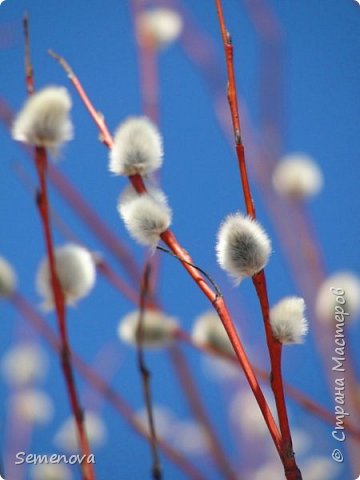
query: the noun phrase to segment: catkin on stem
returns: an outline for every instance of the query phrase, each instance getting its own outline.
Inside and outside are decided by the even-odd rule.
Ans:
[[[268,261],[271,251],[271,243],[269,238],[263,229],[257,221],[248,216],[245,216],[239,213],[228,216],[220,228],[216,248],[218,261],[221,267],[231,275],[238,283],[245,277],[250,277],[254,275],[264,268]]]
[[[28,144],[33,146],[49,148],[56,153],[61,146],[67,141],[72,139],[73,135],[73,127],[69,117],[69,112],[71,108],[71,98],[66,88],[62,87],[49,86],[37,92],[27,99],[22,109],[15,118],[12,129],[12,135],[14,139]]]

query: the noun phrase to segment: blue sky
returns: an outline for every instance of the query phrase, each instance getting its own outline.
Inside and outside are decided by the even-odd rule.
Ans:
[[[359,271],[358,239],[360,232],[360,220],[357,214],[360,151],[358,138],[360,59],[360,6],[354,1],[269,2],[282,32],[283,74],[275,77],[282,85],[279,92],[262,78],[261,60],[262,48],[244,1],[224,0],[225,15],[235,49],[235,64],[239,87],[257,136],[261,140],[261,87],[274,115],[281,118],[281,143],[278,155],[301,150],[314,157],[323,171],[325,183],[322,193],[306,206],[324,257],[327,271],[350,270]],[[129,1],[56,2],[17,2],[6,0],[0,7],[1,95],[16,112],[25,99],[21,21],[24,9],[28,9],[31,23],[31,44],[37,89],[51,83],[68,86],[72,96],[75,139],[66,146],[57,165],[141,263],[145,254],[128,236],[116,212],[116,200],[127,181],[109,175],[107,168],[108,153],[98,140],[98,132],[64,74],[46,52],[49,47],[65,56],[77,73],[97,109],[103,113],[112,132],[126,116],[142,113],[138,61]],[[174,213],[173,230],[197,263],[214,277],[226,297],[252,355],[263,365],[267,365],[263,334],[256,297],[249,281],[236,288],[216,264],[214,249],[216,233],[221,222],[228,213],[244,209],[234,151],[219,128],[214,109],[213,89],[225,92],[225,68],[214,2],[178,0],[201,32],[210,39],[212,88],[204,75],[188,56],[180,41],[163,51],[158,59],[160,127],[164,138],[165,157],[160,179]],[[21,292],[36,305],[40,303],[34,285],[34,275],[44,250],[39,218],[30,194],[15,172],[21,166],[35,183],[33,166],[1,127],[0,253],[10,260],[17,270]],[[137,410],[143,403],[133,350],[117,342],[116,329],[119,319],[133,307],[99,277],[94,293],[68,314],[70,335],[74,349],[90,362],[104,345],[115,342],[120,360],[111,382]],[[135,479],[148,478],[150,459],[147,444],[132,432],[107,404],[100,404],[109,430],[107,445],[96,451],[98,479]],[[165,310],[178,318],[184,329],[189,331],[195,317],[209,306],[175,259],[162,255],[159,297]],[[246,456],[230,435],[227,410],[237,385],[219,385],[205,375],[200,353],[185,348],[186,354],[210,415],[232,459],[243,466]],[[286,379],[303,389],[332,410],[333,400],[328,392],[311,333],[306,345],[288,348],[284,356]],[[261,189],[253,173],[251,179],[258,216],[273,239],[273,255],[267,271],[271,303],[288,294],[301,294],[290,270]],[[149,354],[156,403],[170,406],[178,418],[189,419],[190,413],[165,352]],[[55,401],[56,414],[52,425],[35,430],[29,451],[53,453],[52,439],[57,428],[69,413],[58,361],[51,355],[51,373],[44,385]],[[314,437],[310,452],[330,458],[333,446],[330,427],[312,418],[290,401],[292,423]],[[55,190],[51,189],[51,201],[55,209],[89,248],[102,252],[118,272],[122,271],[111,256],[66,205]],[[6,351],[16,339],[30,332],[18,314],[3,302],[0,306],[2,328],[0,352]],[[184,475],[163,457],[165,478],[182,479]],[[206,459],[193,457],[198,466],[206,471],[209,479],[220,478],[206,466]],[[347,457],[337,479],[351,478]],[[355,324],[350,331],[350,344],[356,345],[359,329]],[[249,169],[254,172],[255,153],[249,150]],[[1,398],[6,398],[8,388],[2,381],[0,388]],[[80,392],[88,399],[86,386],[79,380]],[[294,232],[291,213],[286,223],[290,232]],[[6,425],[6,407],[1,410],[1,424]],[[64,241],[60,233],[55,231],[56,244]],[[1,427],[1,440],[3,447],[7,436]],[[309,451],[300,458],[300,465],[310,455]],[[244,129],[245,142],[251,135]]]

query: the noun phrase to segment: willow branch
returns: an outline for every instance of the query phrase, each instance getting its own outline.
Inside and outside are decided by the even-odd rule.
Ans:
[[[218,298],[217,294],[212,291],[203,277],[195,268],[190,265],[193,261],[186,251],[181,247],[173,233],[169,229],[161,234],[161,239],[175,255],[185,260],[182,265],[214,307],[219,317],[222,322],[232,344],[237,357],[252,391],[256,399],[277,450],[281,456],[281,436],[270,409],[267,403],[255,374],[250,363],[229,313],[223,298]],[[62,57],[52,52],[51,54],[67,72],[70,80],[80,96],[99,129],[100,133],[102,139],[107,138],[105,144],[111,149],[113,144],[111,137],[108,136],[108,130],[103,122],[96,121],[93,113],[96,112],[89,98],[72,70]],[[136,191],[140,194],[146,192],[146,188],[141,175],[133,175],[128,178]]]
[[[296,463],[295,456],[292,446],[292,442],[283,387],[281,364],[281,345],[273,338],[269,318],[269,302],[268,298],[265,274],[263,270],[253,276],[253,281],[260,303],[264,324],[268,349],[271,363],[272,387],[276,404],[281,434],[281,454],[286,476],[288,480],[297,480],[301,479],[301,473]],[[247,213],[250,217],[255,218],[256,214],[249,183],[245,159],[245,150],[242,142],[240,120],[239,115],[236,83],[233,59],[233,47],[230,35],[226,27],[221,0],[215,0],[225,55],[228,79],[228,87],[227,94],[233,127],[235,147],[238,161],[246,209]]]

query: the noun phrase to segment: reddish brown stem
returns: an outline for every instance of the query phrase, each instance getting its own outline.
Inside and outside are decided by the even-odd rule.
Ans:
[[[231,113],[232,122],[235,142],[235,146],[241,177],[242,187],[244,195],[246,210],[249,216],[256,218],[255,209],[252,197],[247,173],[244,147],[242,141],[240,119],[238,108],[237,92],[233,60],[233,47],[230,35],[226,28],[222,8],[221,1],[216,0],[216,5],[218,14],[226,61],[226,65],[228,78],[227,95],[228,100]]]
[[[295,457],[292,447],[292,442],[283,387],[281,364],[281,356],[279,353],[279,346],[273,337],[269,319],[269,304],[266,283],[266,278],[263,270],[253,277],[253,281],[259,300],[261,307],[271,365],[272,384],[277,410],[282,440],[281,443],[281,456],[284,466],[286,476],[288,480],[297,480],[301,479],[301,473],[296,464]],[[233,48],[230,35],[226,28],[225,23],[221,0],[215,0],[225,54],[228,78],[228,99],[234,132],[235,144],[241,177],[241,179],[247,214],[254,219],[256,215],[249,184],[245,158],[245,152],[241,137],[241,131],[238,107],[236,82],[233,59]]]
[[[61,340],[61,362],[71,408],[74,416],[78,437],[79,445],[82,453],[88,459],[90,454],[90,450],[85,430],[84,423],[83,414],[78,397],[71,362],[71,357],[68,339],[66,323],[66,315],[64,297],[62,290],[56,271],[56,263],[54,249],[51,232],[46,178],[47,162],[47,156],[45,148],[41,147],[35,147],[35,162],[39,180],[40,189],[37,198],[37,203],[42,222],[48,259],[50,275],[50,279],[59,331]],[[95,480],[95,475],[92,463],[85,461],[81,465],[84,480]]]
[[[206,412],[203,407],[202,401],[195,382],[192,378],[191,374],[185,359],[180,349],[175,345],[170,351],[172,362],[189,402],[189,404],[195,418],[205,431],[214,460],[218,467],[219,472],[222,478],[229,480],[240,480],[240,478],[234,471],[224,451],[211,422]]]
[[[252,368],[223,299],[215,294],[206,283],[206,281],[196,269],[187,263],[182,262],[182,264],[192,278],[211,302],[218,314],[222,322],[236,353],[237,357],[256,399],[279,455],[281,455],[281,436],[270,409],[263,394],[255,374]],[[50,54],[59,62],[69,75],[70,80],[73,84],[88,109],[90,114],[94,119],[101,133],[101,138],[108,138],[107,142],[102,142],[110,148],[112,145],[112,139],[108,137],[108,130],[103,121],[99,122],[96,118],[96,112],[84,90],[70,67],[64,59],[58,55],[51,52]],[[188,262],[192,263],[191,257],[186,253],[179,244],[171,231],[167,230],[161,236],[161,238],[174,254],[182,258]],[[140,194],[146,192],[146,188],[141,175],[134,175],[129,178],[136,191]]]
[[[121,415],[131,428],[144,438],[149,438],[147,431],[136,419],[135,413],[131,408],[115,390],[108,384],[89,366],[78,356],[75,352],[71,351],[71,356],[75,367],[83,378],[109,402],[117,412]],[[61,343],[56,335],[47,323],[37,312],[27,300],[19,293],[14,293],[9,300],[17,311],[18,310],[33,327],[60,356],[61,353]],[[184,472],[187,477],[193,480],[206,480],[202,473],[184,457],[164,441],[160,439],[158,441],[159,446],[167,457]]]

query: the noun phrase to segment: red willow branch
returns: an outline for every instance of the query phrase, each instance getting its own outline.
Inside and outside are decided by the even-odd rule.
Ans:
[[[151,373],[145,362],[144,347],[144,319],[146,304],[146,299],[149,289],[151,270],[151,264],[147,262],[145,264],[143,277],[141,287],[139,303],[139,317],[136,332],[137,360],[138,368],[141,376],[146,409],[147,416],[149,427],[150,437],[149,441],[152,455],[152,476],[153,480],[162,480],[162,471],[159,453],[158,450],[158,442],[156,432],[153,410],[153,405],[150,381],[151,377]]]
[[[297,480],[301,479],[301,473],[296,463],[295,456],[292,446],[292,441],[287,412],[282,379],[281,358],[282,345],[273,338],[269,317],[269,303],[267,291],[265,272],[263,270],[253,276],[253,283],[255,287],[260,304],[263,318],[271,366],[271,383],[276,405],[278,415],[281,434],[281,456],[284,466],[286,476],[288,480]],[[221,0],[215,0],[225,55],[228,79],[228,88],[227,93],[233,126],[236,152],[238,160],[245,203],[247,213],[251,218],[256,218],[256,214],[250,190],[245,159],[245,151],[241,136],[241,130],[238,107],[236,83],[233,60],[233,47],[230,35],[226,27]]]
[[[57,320],[61,341],[61,362],[71,408],[74,416],[78,436],[79,444],[82,453],[88,459],[90,455],[90,450],[85,430],[83,414],[80,404],[75,383],[71,361],[71,357],[68,338],[66,322],[66,315],[64,297],[62,290],[56,271],[56,263],[50,223],[47,191],[46,178],[47,157],[46,150],[42,147],[35,147],[35,162],[39,179],[40,189],[37,198],[37,203],[42,222],[49,265],[51,286],[53,294]],[[81,465],[84,480],[94,480],[95,476],[92,463],[85,461]]]
[[[73,364],[83,378],[109,402],[113,407],[133,430],[143,437],[149,439],[148,431],[136,420],[135,412],[132,409],[114,389],[98,374],[89,366],[73,351],[71,351]],[[8,300],[16,310],[20,312],[23,316],[45,340],[55,352],[61,355],[61,343],[52,329],[42,317],[37,312],[32,306],[19,292],[15,292]],[[158,441],[159,446],[166,456],[186,474],[191,480],[206,480],[202,473],[183,456],[170,446],[164,440],[160,439]]]
[[[61,342],[61,363],[67,391],[71,409],[74,416],[80,450],[87,460],[90,455],[90,450],[84,424],[83,412],[81,408],[75,383],[71,361],[71,357],[67,331],[65,301],[61,285],[57,275],[55,253],[51,230],[46,176],[48,162],[46,149],[43,147],[36,146],[34,150],[34,158],[39,184],[39,190],[36,197],[36,201],[42,224],[48,260],[50,275],[50,281]],[[32,95],[34,90],[34,85],[33,72],[30,53],[28,15],[24,18],[25,50],[25,65],[28,95]],[[81,463],[82,476],[84,480],[95,480],[95,473],[92,463],[85,461]]]
[[[177,256],[189,263],[182,262],[183,266],[214,307],[218,314],[222,322],[232,344],[237,357],[256,399],[279,455],[281,455],[281,435],[270,410],[242,344],[227,308],[224,299],[212,291],[201,274],[193,267],[188,264],[193,263],[191,258],[185,250],[181,247],[173,233],[169,229],[161,234],[161,239],[169,248]],[[100,121],[97,117],[96,111],[74,73],[66,61],[61,57],[53,52],[49,52],[61,65],[68,74],[70,80],[89,111],[90,115],[94,118],[96,124],[100,130],[103,143],[110,148],[112,147],[112,138],[108,135],[108,130],[102,116]],[[133,175],[128,178],[136,191],[140,194],[146,192],[146,188],[141,175]]]

